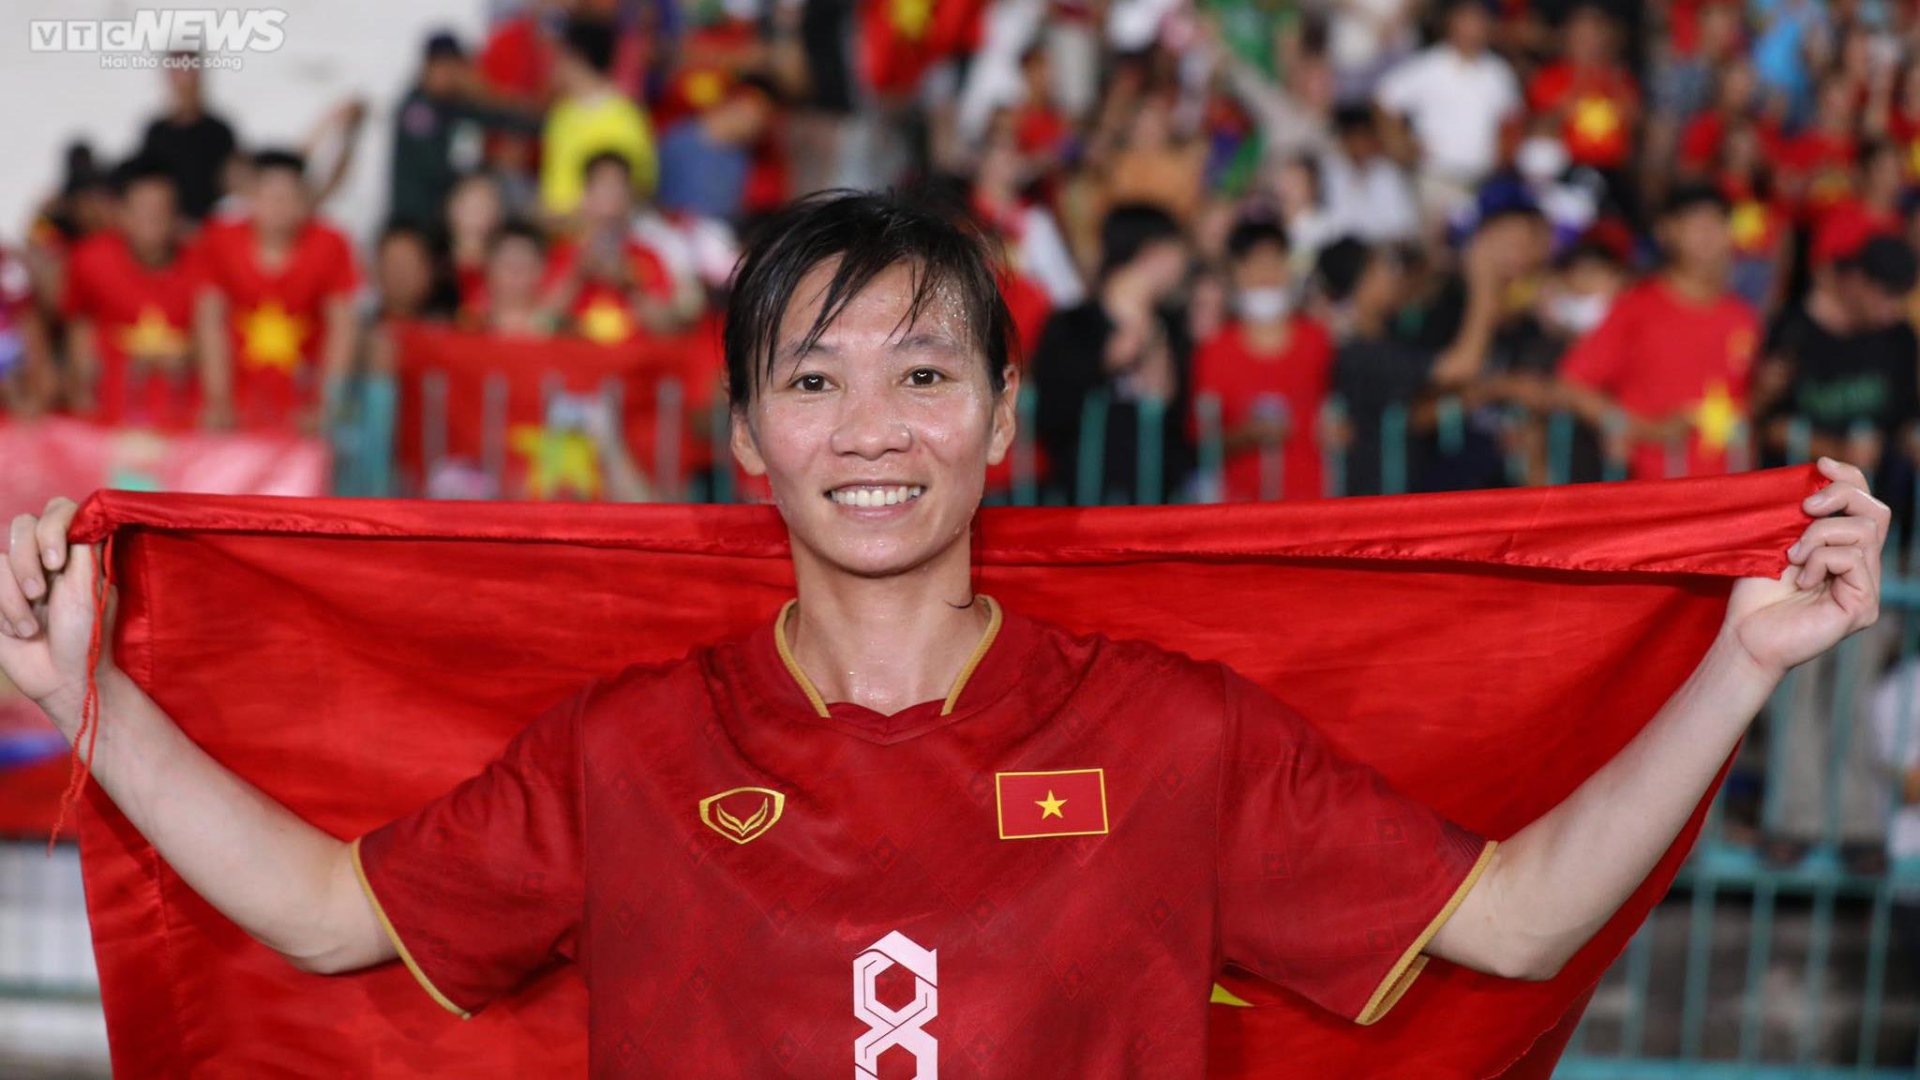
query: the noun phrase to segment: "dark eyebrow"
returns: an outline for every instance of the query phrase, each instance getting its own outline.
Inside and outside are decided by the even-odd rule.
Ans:
[[[936,332],[915,332],[904,337],[893,347],[898,351],[930,348],[948,351],[963,351],[964,347],[962,343],[949,334]]]
[[[819,354],[835,355],[838,351],[835,347],[817,340],[810,341],[804,338],[790,343],[779,350],[777,358],[792,361],[797,361],[812,355]]]

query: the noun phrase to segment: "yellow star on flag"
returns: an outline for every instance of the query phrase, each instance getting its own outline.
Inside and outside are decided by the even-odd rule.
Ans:
[[[285,311],[277,300],[270,300],[240,316],[242,343],[242,363],[247,367],[276,369],[291,373],[301,364],[301,344],[305,335],[304,320]]]
[[[1709,388],[1706,395],[1696,407],[1694,422],[1703,448],[1715,451],[1723,450],[1730,442],[1742,419],[1740,410],[1731,396],[1725,383],[1717,380]]]
[[[933,0],[891,0],[889,7],[889,21],[902,37],[916,41],[925,37],[931,21]]]
[[[141,308],[138,319],[120,330],[119,341],[124,353],[137,360],[166,360],[174,358],[184,351],[186,342],[184,333],[172,325],[157,306],[146,305]]]
[[[683,85],[687,103],[697,109],[706,109],[718,103],[723,97],[726,87],[726,81],[722,74],[712,69],[702,69],[688,74]]]
[[[578,318],[580,332],[586,339],[602,344],[616,344],[626,341],[634,332],[634,322],[626,306],[612,298],[603,296],[592,300],[581,312]]]
[[[1767,222],[1765,208],[1757,201],[1748,200],[1736,205],[1730,219],[1731,233],[1737,247],[1743,250],[1750,250],[1758,246],[1765,237]]]
[[[1049,789],[1045,800],[1035,800],[1036,804],[1042,808],[1041,818],[1054,817],[1064,818],[1061,808],[1067,800],[1057,798],[1053,791]]]
[[[510,444],[513,450],[526,459],[528,468],[526,486],[528,497],[536,499],[549,499],[563,493],[574,494],[587,499],[598,498],[601,486],[597,449],[590,435],[577,431],[555,431],[539,425],[515,425],[510,434]]]
[[[1581,99],[1575,106],[1573,114],[1573,128],[1584,140],[1596,142],[1612,137],[1620,127],[1619,112],[1609,97],[1590,96]]]

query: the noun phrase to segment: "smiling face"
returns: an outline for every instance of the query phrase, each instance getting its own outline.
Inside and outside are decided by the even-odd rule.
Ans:
[[[958,289],[938,286],[913,320],[914,267],[902,261],[883,270],[847,303],[809,349],[805,344],[839,260],[833,258],[813,267],[799,282],[778,329],[771,372],[733,413],[732,446],[743,468],[753,475],[765,475],[791,536],[796,561],[811,559],[848,575],[884,577],[908,573],[945,556],[964,558],[970,521],[982,498],[986,467],[1002,460],[1013,438],[1017,376],[1010,370],[1004,391],[994,392],[985,351],[972,339]]]

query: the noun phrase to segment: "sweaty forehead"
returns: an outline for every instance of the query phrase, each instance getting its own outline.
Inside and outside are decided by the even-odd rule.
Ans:
[[[823,327],[818,324],[839,264],[833,259],[811,269],[794,290],[780,324],[775,351],[785,354],[812,344],[826,344],[839,337],[881,335],[888,339],[918,338],[945,341],[963,347],[970,339],[968,314],[961,289],[950,280],[922,281],[922,269],[907,263],[897,263],[880,272],[842,303],[836,298],[837,310]],[[817,341],[808,340],[817,332]]]

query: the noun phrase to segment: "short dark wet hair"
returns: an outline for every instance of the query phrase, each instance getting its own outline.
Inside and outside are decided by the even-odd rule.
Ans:
[[[745,409],[762,381],[769,380],[778,357],[780,326],[804,278],[821,264],[837,262],[822,305],[802,344],[810,347],[874,279],[893,266],[905,264],[913,272],[913,294],[906,320],[910,325],[942,289],[952,289],[963,305],[968,342],[984,352],[994,393],[1004,390],[1017,347],[1012,318],[1000,290],[997,248],[965,212],[913,194],[828,190],[798,201],[758,224],[737,267],[723,334],[731,406]]]

